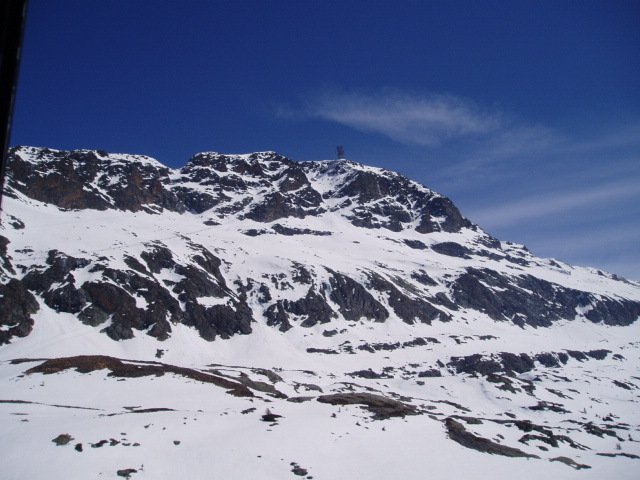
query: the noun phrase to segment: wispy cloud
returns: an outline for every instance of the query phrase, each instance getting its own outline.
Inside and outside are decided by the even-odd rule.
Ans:
[[[610,183],[578,191],[567,192],[561,191],[529,196],[510,203],[469,212],[471,218],[487,228],[499,228],[527,222],[533,219],[547,217],[574,210],[581,210],[590,206],[601,205],[606,202],[615,202],[634,197],[640,198],[640,190],[634,178]]]
[[[381,134],[401,143],[428,146],[437,146],[450,139],[485,134],[500,128],[504,120],[500,113],[484,109],[471,101],[457,96],[438,94],[412,94],[393,89],[386,89],[375,93],[326,91],[311,96],[304,101],[304,106],[299,110],[280,108],[278,114],[289,116],[300,116],[308,118],[318,118],[342,124],[364,132]]]

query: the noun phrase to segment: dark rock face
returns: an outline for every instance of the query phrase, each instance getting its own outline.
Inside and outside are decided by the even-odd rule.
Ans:
[[[286,331],[292,327],[291,320],[292,314],[302,321],[300,325],[304,327],[310,327],[320,323],[327,323],[337,316],[331,308],[324,297],[310,288],[306,296],[295,301],[285,300],[279,300],[274,304],[267,308],[265,315],[268,320],[267,324],[271,326],[279,326],[280,331]]]
[[[350,320],[359,320],[363,317],[369,319],[379,322],[383,322],[388,318],[389,314],[386,308],[379,302],[359,283],[345,275],[329,270],[332,275],[330,279],[331,292],[329,298],[339,306],[339,310],[345,319]]]
[[[55,438],[51,440],[54,444],[55,442],[57,446],[63,446],[69,444],[74,438],[69,434],[60,434]]]
[[[467,248],[457,243],[453,242],[444,242],[432,246],[433,250],[440,254],[450,256],[467,259],[470,258],[471,251]]]
[[[445,321],[449,319],[448,315],[439,310],[428,302],[420,298],[412,298],[402,293],[398,288],[378,274],[370,272],[370,285],[373,289],[387,294],[389,304],[396,314],[406,323],[413,324],[416,320],[420,322],[430,324],[433,320],[440,319]]]
[[[85,323],[95,326],[102,324],[111,317],[113,322],[104,330],[113,340],[119,340],[133,338],[133,329],[142,330],[148,327],[147,320],[142,309],[137,308],[135,299],[123,289],[110,283],[98,282],[90,282],[83,285],[82,289],[87,293],[92,305],[90,309],[85,310],[78,315]]]
[[[391,399],[378,395],[367,393],[337,393],[339,394],[322,395],[316,398],[318,402],[334,405],[363,405],[370,411],[374,413],[373,419],[381,420],[396,417],[403,417],[409,415],[414,415],[418,413],[417,409],[412,406],[396,400]]]
[[[347,373],[347,375],[366,379],[375,379],[392,378],[392,376],[384,373],[377,373],[370,369],[366,369],[368,370],[363,370]]]
[[[624,326],[629,325],[640,317],[640,302],[636,302],[624,299],[604,299],[600,301],[593,302],[594,308],[585,313],[586,318],[595,323],[602,323],[615,326]]]
[[[15,270],[13,268],[11,264],[10,257],[8,256],[7,247],[10,242],[6,237],[0,235],[0,278],[4,275],[15,274]]]
[[[459,231],[463,228],[469,228],[473,225],[460,214],[458,210],[449,199],[439,196],[434,196],[422,205],[422,214],[420,223],[416,229],[419,233],[428,233],[440,231],[449,232],[455,232]],[[444,219],[441,221],[436,219]]]
[[[35,163],[23,161],[16,155],[31,147],[15,147],[10,153],[7,160],[7,169],[11,171],[8,181],[8,187],[24,192],[29,197],[67,209],[88,209],[105,210],[109,208],[132,211],[148,210],[149,205],[177,212],[185,211],[184,204],[171,192],[165,188],[170,170],[158,164],[147,161],[141,157],[135,158],[128,162],[112,162],[104,151],[78,151],[68,152],[45,149],[32,149],[32,153],[37,154],[39,162]]]
[[[183,323],[190,326],[194,326],[205,340],[212,341],[219,335],[222,339],[227,338],[237,333],[246,334],[252,333],[251,324],[253,320],[252,311],[244,304],[239,303],[235,305],[235,309],[227,305],[217,305],[210,307],[205,307],[201,305],[193,303],[187,303],[186,314]]]
[[[23,281],[28,288],[36,293],[45,295],[45,302],[54,309],[59,306],[55,303],[58,299],[62,304],[69,303],[74,304],[75,300],[60,298],[56,291],[51,289],[54,284],[72,284],[76,281],[71,272],[74,270],[85,267],[91,263],[86,259],[73,257],[56,250],[49,250],[46,262],[48,266],[42,270],[39,269],[30,271],[24,276]],[[71,310],[61,310],[67,312],[74,313],[78,312],[71,307]]]
[[[225,155],[213,152],[197,154],[177,173],[148,158],[128,155],[127,159],[100,151],[57,151],[44,148],[15,147],[9,157],[8,193],[19,191],[32,198],[67,209],[115,209],[155,213],[163,210],[199,213],[211,210],[223,215],[241,214],[245,218],[265,223],[285,218],[303,218],[325,212],[324,199],[343,198],[342,208],[356,205],[348,217],[354,225],[366,228],[383,228],[396,232],[403,231],[416,218],[421,219],[416,231],[423,233],[440,231],[453,232],[473,225],[462,216],[450,200],[429,191],[400,175],[389,171],[374,172],[360,169],[358,164],[348,161],[326,162],[296,162],[273,152],[265,152],[242,156]],[[323,196],[313,188],[308,176],[314,173],[331,176],[348,174],[344,184]],[[261,199],[250,194],[250,188],[263,188],[265,192]],[[246,195],[240,200],[230,202],[239,193]],[[414,241],[413,245],[422,248]]]
[[[574,318],[578,307],[589,305],[594,306],[584,316],[594,322],[602,322],[609,325],[628,325],[634,322],[640,314],[640,302],[609,298],[566,288],[529,275],[522,275],[515,277],[508,277],[492,270],[468,268],[466,273],[460,276],[452,285],[453,300],[463,308],[470,308],[484,312],[494,320],[509,320],[521,326],[527,324],[536,327],[549,327],[554,320]]]
[[[305,210],[298,206],[292,198],[284,195],[279,192],[276,192],[266,197],[262,203],[256,205],[247,213],[246,218],[260,222],[271,222],[283,218],[289,217],[300,218],[304,218],[306,214]]]
[[[500,362],[492,358],[485,358],[480,354],[475,354],[463,357],[453,357],[448,365],[454,367],[457,373],[462,373],[473,374],[478,373],[484,375],[492,374],[504,371],[504,369]]]
[[[196,328],[203,338],[213,341],[217,336],[228,338],[233,335],[251,333],[252,312],[245,302],[239,299],[229,290],[220,271],[221,261],[201,245],[191,244],[193,264],[185,265],[177,263],[169,249],[158,243],[150,245],[140,256],[146,265],[136,258],[128,255],[124,259],[132,270],[116,270],[83,258],[75,258],[55,250],[50,251],[44,268],[32,269],[24,277],[20,285],[24,284],[26,294],[31,295],[26,288],[41,295],[46,305],[57,311],[76,314],[83,323],[96,327],[108,323],[103,331],[114,340],[133,339],[135,330],[143,331],[159,340],[167,340],[172,330],[171,325],[181,323]],[[77,285],[73,271],[90,267],[91,273],[99,273],[102,279]],[[153,276],[165,269],[169,270],[182,279],[172,284],[167,284]],[[7,336],[30,331],[30,317],[23,315],[22,327],[7,331]],[[199,304],[199,297],[220,298],[221,305],[204,306]],[[136,297],[141,297],[146,304],[144,308],[139,307]],[[6,296],[6,302],[14,297]]]
[[[489,356],[475,354],[462,357],[452,357],[447,366],[452,367],[458,373],[464,373],[472,375],[479,374],[485,376],[490,376],[496,374],[504,374],[513,376],[531,371],[537,367],[536,362],[545,367],[558,367],[567,363],[569,357],[581,362],[591,359],[603,361],[611,351],[602,349],[585,352],[576,351],[539,353],[533,357],[525,353],[516,354],[507,352],[502,352],[498,354]]]
[[[83,356],[65,357],[46,360],[42,363],[29,369],[25,373],[29,375],[39,373],[47,375],[74,368],[78,373],[88,373],[99,370],[109,370],[109,376],[123,378],[138,378],[148,376],[161,376],[167,373],[178,375],[205,383],[210,383],[225,388],[230,389],[227,393],[237,396],[254,397],[253,392],[244,385],[212,373],[205,373],[198,370],[156,362],[138,362],[124,361],[114,357],[99,355],[81,355]],[[154,409],[146,411],[156,411],[164,409]]]
[[[298,235],[306,235],[325,236],[329,236],[333,233],[326,231],[320,231],[312,230],[307,228],[303,229],[286,227],[279,224],[276,224],[271,227],[275,232],[280,234],[289,236]]]
[[[418,240],[410,240],[406,239],[405,241],[404,239],[404,243],[411,248],[419,250],[426,250],[428,247],[422,242]]]
[[[12,278],[8,283],[0,286],[0,326],[5,327],[0,330],[0,345],[10,343],[11,338],[16,337],[25,337],[31,332],[34,322],[30,315],[39,311],[39,305],[32,293],[28,291],[24,283]]]
[[[490,440],[476,435],[470,432],[459,422],[450,417],[445,420],[445,427],[450,438],[461,445],[482,452],[501,455],[512,457],[540,458],[538,456],[525,453],[521,450],[496,443]]]

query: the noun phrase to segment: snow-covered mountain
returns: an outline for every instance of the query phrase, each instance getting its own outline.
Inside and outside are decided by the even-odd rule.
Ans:
[[[620,478],[634,478],[640,464],[638,393],[640,284],[597,270],[570,266],[556,260],[538,258],[523,246],[497,240],[461,215],[449,199],[396,173],[343,160],[298,163],[270,151],[245,155],[197,154],[180,170],[171,169],[148,157],[84,150],[71,152],[16,146],[9,158],[0,236],[0,366],[3,420],[2,457],[10,478],[118,478],[216,477],[239,478],[403,478],[429,471],[433,478],[533,478],[545,473],[555,478],[601,478],[614,472]],[[19,455],[27,444],[42,453],[31,462]]]

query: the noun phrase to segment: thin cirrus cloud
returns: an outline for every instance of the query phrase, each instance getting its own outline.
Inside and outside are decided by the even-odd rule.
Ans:
[[[503,116],[498,112],[492,112],[481,108],[472,101],[452,95],[434,94],[417,95],[391,89],[373,93],[324,91],[307,99],[300,116],[310,118],[318,118],[338,123],[364,132],[381,134],[401,143],[425,146],[438,146],[450,139],[489,133],[500,128],[503,122]]]
[[[579,191],[531,196],[506,205],[469,212],[469,216],[484,226],[490,228],[507,227],[538,218],[548,217],[552,215],[574,210],[580,210],[593,205],[602,204],[608,202],[619,202],[625,199],[636,197],[640,197],[640,191],[634,178],[628,180],[616,181],[593,188],[589,188]]]

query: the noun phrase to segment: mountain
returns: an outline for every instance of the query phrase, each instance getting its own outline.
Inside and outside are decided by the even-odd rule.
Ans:
[[[3,462],[12,478],[89,477],[174,478],[189,468],[189,477],[274,478],[408,478],[428,469],[433,478],[533,478],[543,474],[558,478],[633,477],[640,463],[638,396],[640,285],[609,273],[536,257],[523,246],[497,240],[463,216],[449,199],[397,173],[344,160],[297,162],[269,151],[237,156],[203,152],[175,171],[148,157],[82,150],[72,152],[18,146],[10,151],[0,236],[0,370],[3,387]],[[22,453],[26,445],[38,445],[39,458],[25,463]]]

